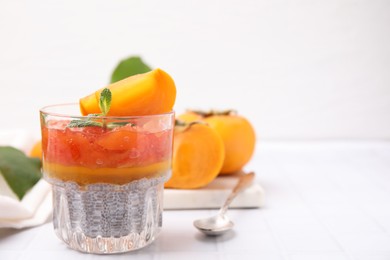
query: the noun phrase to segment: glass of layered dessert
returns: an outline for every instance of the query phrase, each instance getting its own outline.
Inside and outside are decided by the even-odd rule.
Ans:
[[[174,122],[173,111],[156,114],[128,116],[118,116],[107,113],[80,115],[80,104],[67,104],[48,106],[40,110],[42,139],[43,161],[42,167],[45,179],[53,186],[53,221],[55,234],[71,248],[88,253],[105,254],[120,253],[135,250],[143,247],[155,240],[162,227],[162,199],[164,182],[169,178],[171,171],[172,143]],[[104,101],[100,103],[104,110]],[[116,96],[112,95],[113,103]],[[112,90],[116,92],[115,85]]]
[[[41,111],[43,155],[43,172],[46,180],[53,185],[53,200],[54,209],[53,214],[54,228],[57,236],[72,248],[82,251],[94,253],[112,253],[123,252],[140,248],[152,242],[159,233],[162,223],[162,200],[163,184],[170,175],[172,144],[173,112],[151,116],[129,117],[90,117],[86,119],[82,117],[72,116],[71,110],[77,110],[77,105],[46,106]],[[100,122],[105,121],[106,126],[90,126],[72,127],[71,122]]]

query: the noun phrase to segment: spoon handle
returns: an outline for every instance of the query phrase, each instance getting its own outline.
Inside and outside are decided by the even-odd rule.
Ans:
[[[219,215],[223,216],[226,212],[229,206],[235,197],[243,190],[249,186],[252,182],[254,178],[254,172],[249,172],[251,173],[241,175],[238,181],[238,182],[232,191],[222,207],[221,208],[219,212]]]

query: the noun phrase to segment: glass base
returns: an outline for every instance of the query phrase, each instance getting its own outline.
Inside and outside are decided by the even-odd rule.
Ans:
[[[121,253],[139,249],[146,246],[156,239],[162,227],[162,205],[163,185],[165,177],[150,179],[142,179],[125,185],[95,184],[84,186],[80,186],[72,182],[64,182],[56,180],[49,180],[53,185],[53,221],[55,232],[60,239],[73,249],[84,252],[99,254],[108,254]]]

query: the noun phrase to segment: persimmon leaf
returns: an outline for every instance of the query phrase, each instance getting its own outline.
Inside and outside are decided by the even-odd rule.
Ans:
[[[133,56],[119,62],[117,66],[114,70],[111,77],[111,83],[118,81],[131,76],[139,74],[148,72],[152,70],[147,64],[145,64],[141,58],[137,56]]]
[[[32,158],[28,157],[21,151],[13,147],[7,146],[0,146],[0,174],[2,174],[5,180],[12,190],[18,197],[20,199],[22,199],[28,190],[29,190],[39,181],[42,176],[41,169],[41,162],[39,158]]]

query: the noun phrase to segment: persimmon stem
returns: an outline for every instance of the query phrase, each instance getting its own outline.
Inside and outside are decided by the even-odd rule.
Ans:
[[[191,127],[193,125],[198,124],[209,125],[205,122],[201,121],[197,121],[189,122],[190,123],[177,119],[175,121],[175,131],[181,132],[185,131]]]
[[[187,123],[181,120],[177,119],[175,119],[175,126],[185,126],[189,123]]]
[[[237,113],[237,111],[233,109],[221,110],[214,110],[212,109],[208,111],[200,110],[194,110],[188,109],[187,112],[191,112],[201,116],[205,118],[217,115],[236,115]]]

